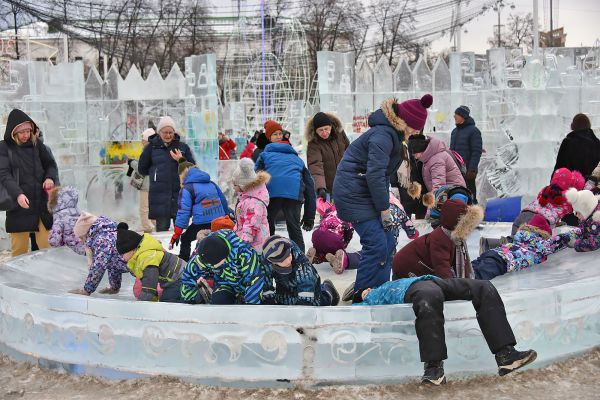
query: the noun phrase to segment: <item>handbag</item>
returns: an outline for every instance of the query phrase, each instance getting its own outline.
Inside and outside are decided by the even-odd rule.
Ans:
[[[10,211],[16,209],[18,205],[17,201],[10,195],[4,185],[0,185],[0,211]],[[16,181],[19,186],[19,179],[18,170],[16,174],[13,166],[12,151],[7,144],[7,152],[9,160],[9,164],[11,168],[11,173],[13,177]]]

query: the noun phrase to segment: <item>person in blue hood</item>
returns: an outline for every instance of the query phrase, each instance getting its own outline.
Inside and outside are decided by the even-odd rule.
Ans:
[[[402,140],[423,130],[427,116],[427,108],[431,106],[433,98],[428,94],[419,99],[413,99],[400,103],[395,99],[385,100],[380,108],[370,115],[368,121],[370,128],[351,143],[338,166],[333,188],[333,195],[338,215],[343,221],[350,222],[361,239],[362,255],[358,268],[354,289],[354,302],[361,302],[362,289],[379,286],[390,280],[391,265],[396,243],[392,230],[393,220],[390,212],[389,193],[390,177],[397,172],[403,157]]]
[[[218,185],[212,182],[209,174],[199,169],[193,164],[181,157],[178,170],[182,188],[179,193],[178,210],[175,221],[174,233],[171,238],[170,249],[181,239],[179,258],[189,262],[191,247],[191,242],[196,239],[197,233],[201,230],[210,229],[212,220],[226,215],[229,208],[225,197]],[[188,227],[190,216],[193,223]]]
[[[475,121],[470,115],[470,110],[466,105],[461,105],[455,111],[454,117],[456,125],[451,134],[451,138],[450,149],[458,153],[464,161],[467,170],[466,177],[466,181],[467,187],[473,196],[474,203],[477,204],[476,193],[476,178],[478,171],[478,167],[481,157],[483,151],[482,146],[482,138],[481,133],[475,125]]]

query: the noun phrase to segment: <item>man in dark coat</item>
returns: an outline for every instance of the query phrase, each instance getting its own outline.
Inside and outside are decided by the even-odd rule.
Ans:
[[[470,116],[470,110],[466,105],[461,105],[455,111],[454,117],[456,125],[451,134],[450,150],[456,151],[461,156],[465,163],[467,169],[466,180],[467,187],[473,195],[473,200],[475,204],[477,203],[476,194],[476,178],[478,171],[478,167],[483,150],[481,133],[475,125],[474,119]]]
[[[149,177],[149,219],[156,219],[156,231],[168,231],[172,220],[176,216],[178,209],[177,201],[181,186],[178,174],[178,161],[182,156],[191,163],[195,163],[192,153],[188,145],[180,141],[180,136],[176,133],[176,128],[173,119],[167,116],[160,119],[157,128],[157,134],[150,136],[148,145],[144,147],[138,163],[138,173]]]
[[[426,95],[419,99],[414,99],[399,103],[394,99],[385,100],[380,109],[371,114],[368,121],[370,129],[349,145],[338,167],[333,188],[333,195],[338,215],[343,220],[352,223],[355,230],[361,239],[362,253],[354,288],[354,302],[362,301],[361,293],[364,289],[376,287],[390,280],[391,262],[396,245],[394,236],[390,230],[392,223],[389,207],[389,193],[390,177],[398,168],[402,160],[402,139],[423,130],[427,116],[427,109],[432,103],[433,99],[431,95]]]
[[[6,231],[11,234],[11,244],[12,256],[23,254],[29,250],[30,232],[35,232],[37,245],[40,249],[49,247],[48,238],[48,231],[52,226],[52,217],[47,208],[47,191],[53,188],[58,179],[58,172],[56,163],[46,147],[37,140],[37,125],[27,114],[20,110],[14,108],[8,116],[4,139],[0,144],[0,182],[17,204],[16,208],[6,212]]]

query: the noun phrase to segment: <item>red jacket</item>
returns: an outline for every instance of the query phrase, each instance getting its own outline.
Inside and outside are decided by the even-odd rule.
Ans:
[[[236,149],[236,145],[234,141],[231,139],[229,139],[221,143],[219,143],[219,160],[229,160],[231,157],[231,152],[235,150]]]
[[[452,270],[455,265],[456,253],[455,241],[461,240],[465,241],[470,233],[476,228],[483,218],[483,210],[478,206],[469,206],[457,200],[447,200],[442,208],[441,225],[430,233],[413,240],[395,254],[393,261],[393,279],[407,278],[411,273],[417,276],[431,274],[444,279],[453,278]]]
[[[257,148],[256,147],[255,143],[251,142],[248,142],[248,143],[240,155],[240,159],[245,158],[251,158],[255,148]]]

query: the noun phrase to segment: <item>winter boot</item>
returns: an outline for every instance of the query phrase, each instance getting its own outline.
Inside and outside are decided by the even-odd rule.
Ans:
[[[313,247],[311,247],[307,250],[306,255],[306,256],[311,264],[312,264],[317,252],[315,248]]]
[[[513,346],[506,346],[495,355],[496,362],[498,366],[498,372],[501,377],[516,370],[534,361],[538,354],[533,350],[529,350],[521,352],[516,350]]]
[[[325,256],[327,260],[336,274],[342,274],[346,268],[348,262],[347,257],[345,251],[340,249],[334,255],[329,253]]]
[[[353,299],[354,293],[354,286],[355,282],[352,282],[344,291],[342,297],[342,301],[347,302],[351,301]]]
[[[443,361],[431,361],[425,363],[424,368],[424,373],[421,382],[423,384],[438,386],[446,383],[446,378],[444,372],[443,365]]]
[[[208,282],[207,283],[204,279],[200,279],[197,283],[196,285],[198,290],[198,296],[197,300],[202,302],[199,304],[211,304],[212,295],[212,291],[213,291]]]
[[[339,304],[340,298],[339,294],[337,290],[333,284],[331,280],[327,279],[323,281],[322,285],[327,292],[331,297],[331,306],[335,306]]]

